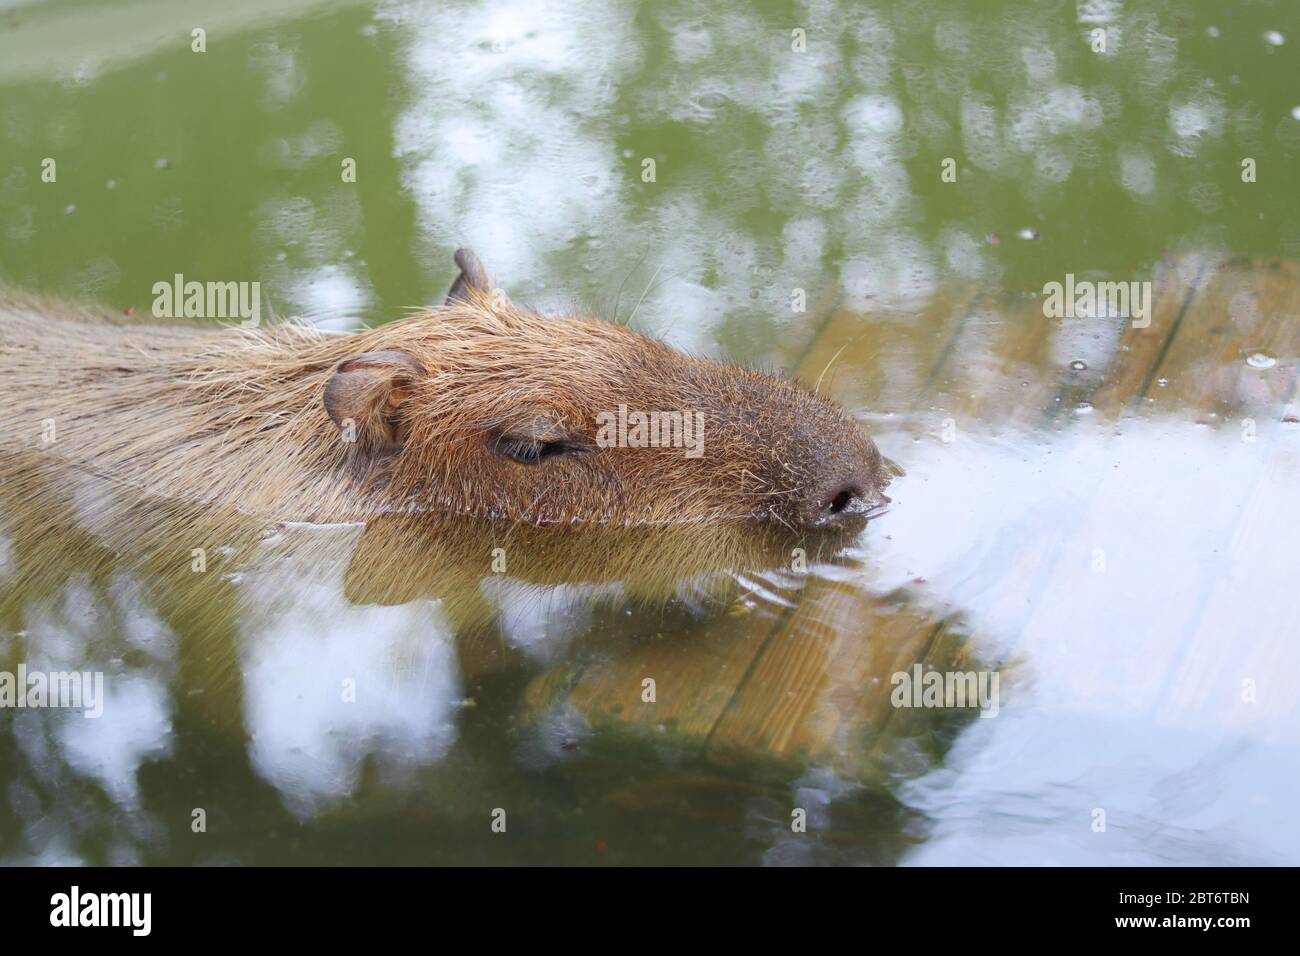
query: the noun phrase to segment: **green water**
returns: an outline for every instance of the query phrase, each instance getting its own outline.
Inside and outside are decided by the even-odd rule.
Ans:
[[[440,298],[452,276],[451,250],[471,243],[512,299],[543,309],[586,308],[699,352],[790,370],[834,309],[871,314],[883,338],[948,289],[964,285],[1029,292],[1066,276],[1148,281],[1163,258],[1191,251],[1300,258],[1300,15],[1287,2],[873,3],[500,2],[440,4],[233,0],[225,3],[0,1],[0,284],[146,313],[159,280],[258,281],[271,308],[337,329],[382,323]],[[1201,736],[1152,710],[1074,716],[1026,709],[1006,715],[983,748],[993,771],[963,763],[952,724],[918,731],[887,771],[859,781],[818,761],[746,755],[725,764],[640,736],[531,716],[520,702],[537,676],[574,660],[617,658],[626,640],[690,638],[722,612],[678,601],[650,610],[590,597],[542,604],[504,595],[492,666],[459,664],[447,625],[430,606],[360,610],[333,596],[283,582],[282,611],[242,619],[226,605],[162,615],[129,586],[70,575],[51,595],[7,591],[0,660],[41,659],[108,667],[123,697],[92,731],[61,714],[0,714],[0,861],[387,863],[1211,862],[1300,858],[1298,829],[1256,808],[1286,805],[1299,779],[1294,706],[1239,753],[1223,725]],[[881,448],[923,476],[851,553],[814,570],[830,580],[850,569],[872,595],[908,585],[928,560],[961,568],[950,591],[917,599],[934,621],[957,619],[997,659],[1009,638],[980,582],[996,524],[922,519],[989,475],[990,512],[1047,484],[1071,489],[1018,517],[1022,528],[1051,527],[1117,460],[1141,470],[1144,448],[1198,476],[1168,494],[1194,500],[1222,477],[1213,439],[1188,440],[1155,427],[1114,452],[1079,453],[1082,472],[1014,471],[1035,445],[982,444],[949,475],[907,432],[882,425]],[[1193,546],[1160,553],[1168,576],[1066,634],[1078,648],[1125,621],[1197,599],[1178,576],[1201,561]],[[386,704],[340,720],[312,704],[312,658],[392,681]],[[1205,797],[1187,817],[1143,768],[1159,752],[1202,766]],[[1178,822],[1089,845],[1088,802],[1109,788],[1134,819]],[[785,606],[764,589],[753,616],[756,641]],[[807,839],[790,835],[789,806],[813,806]],[[1134,554],[1153,534],[1116,518]],[[1015,752],[1039,768],[1070,752],[1077,763],[1027,774]],[[1077,806],[1054,803],[1064,781],[1085,791]],[[873,424],[907,409],[852,408]],[[509,811],[507,835],[489,829],[496,807]],[[1267,576],[1245,599],[1276,600]],[[207,833],[192,833],[194,807],[207,809]],[[1159,646],[1179,648],[1183,633],[1171,624]],[[1270,643],[1232,659],[1268,661]],[[206,29],[206,52],[191,50],[194,28]],[[1136,740],[1112,763],[1111,742]],[[1294,477],[1294,455],[1271,480]],[[979,843],[991,825],[1003,843]]]
[[[1171,248],[1212,245],[1243,253],[1300,252],[1296,156],[1294,11],[1268,4],[1101,4],[874,5],[731,5],[705,17],[691,4],[600,5],[599,10],[496,7],[480,18],[469,4],[423,11],[392,4],[225,4],[202,54],[191,52],[189,31],[205,19],[173,4],[126,3],[130,18],[102,4],[11,4],[1,29],[0,132],[3,279],[15,285],[129,307],[149,304],[153,282],[172,276],[260,279],[277,310],[386,321],[442,292],[456,243],[473,242],[516,298],[549,306],[575,301],[611,311],[621,285],[626,313],[657,274],[636,315],[642,324],[743,357],[764,353],[790,313],[790,289],[803,287],[814,304],[910,304],[955,274],[1031,289],[1066,272],[1142,277]],[[58,183],[41,183],[41,161],[56,159]],[[1091,29],[1107,29],[1107,53],[1092,52]],[[806,53],[791,52],[794,27],[808,31]],[[1257,183],[1242,183],[1240,162],[1255,159]],[[342,159],[357,161],[356,183],[341,182]],[[641,182],[641,161],[656,159],[656,183]],[[941,181],[943,159],[956,159],[957,182]],[[103,29],[85,36],[76,25],[93,14]],[[1275,47],[1263,35],[1273,29],[1287,39]]]

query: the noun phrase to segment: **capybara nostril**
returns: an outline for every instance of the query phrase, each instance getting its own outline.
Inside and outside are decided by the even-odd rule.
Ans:
[[[890,502],[879,481],[872,481],[869,471],[862,475],[830,481],[821,485],[814,485],[815,491],[808,496],[800,512],[800,523],[807,525],[838,525],[870,518],[880,507]]]
[[[822,504],[822,511],[827,514],[833,516],[848,512],[862,504],[863,491],[859,484],[852,482],[847,482],[834,489]]]

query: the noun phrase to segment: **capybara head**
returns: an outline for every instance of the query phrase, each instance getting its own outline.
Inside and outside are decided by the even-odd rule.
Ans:
[[[799,529],[844,522],[882,503],[889,475],[877,447],[841,409],[799,385],[774,376],[685,355],[617,324],[579,316],[549,317],[516,306],[493,288],[475,254],[461,249],[455,257],[461,270],[442,308],[355,336],[355,353],[337,362],[324,388],[323,405],[336,426],[355,430],[351,464],[394,499],[454,513],[548,524],[597,522],[623,524],[695,522],[732,519],[773,521]]]

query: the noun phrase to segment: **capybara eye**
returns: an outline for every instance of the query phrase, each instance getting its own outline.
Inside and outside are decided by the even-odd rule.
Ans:
[[[523,464],[536,464],[542,461],[580,450],[578,446],[565,441],[545,441],[521,436],[503,435],[495,443],[496,451],[506,457]]]
[[[492,443],[494,450],[505,457],[522,464],[536,464],[546,460],[590,449],[581,436],[570,431],[553,412],[542,409],[526,417],[516,419],[498,431]]]

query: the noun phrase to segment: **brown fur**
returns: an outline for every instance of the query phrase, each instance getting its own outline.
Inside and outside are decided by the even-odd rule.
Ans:
[[[23,297],[0,297],[0,457],[0,479],[14,480],[16,462],[30,454],[172,501],[223,505],[270,520],[338,521],[412,512],[508,519],[538,524],[601,523],[625,525],[760,519],[792,526],[816,525],[837,489],[849,488],[868,506],[881,502],[888,476],[875,445],[837,407],[789,381],[681,354],[623,327],[580,316],[544,317],[494,296],[464,264],[448,304],[408,319],[349,335],[332,335],[292,322],[250,329],[136,321]],[[594,448],[597,415],[623,404],[638,410],[701,411],[705,416],[704,454],[694,460],[671,448]],[[582,449],[529,465],[499,452],[499,434],[552,429]],[[325,406],[331,386],[333,403],[356,410],[357,442],[345,442]],[[41,438],[46,421],[54,422],[54,442]]]

